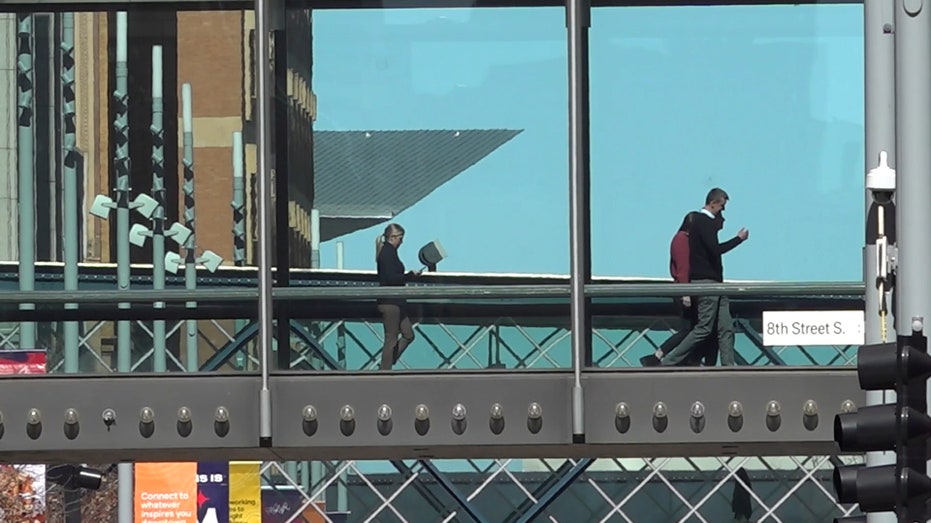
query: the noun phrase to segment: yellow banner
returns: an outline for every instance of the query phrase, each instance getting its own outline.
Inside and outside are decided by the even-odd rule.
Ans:
[[[134,523],[197,523],[197,486],[196,481],[197,463],[136,463],[134,469],[134,489],[135,493],[134,514]]]
[[[262,521],[260,462],[229,462],[229,523],[255,523]]]

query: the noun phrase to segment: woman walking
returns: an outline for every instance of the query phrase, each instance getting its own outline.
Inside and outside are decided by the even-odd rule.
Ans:
[[[382,315],[384,328],[384,343],[382,349],[381,370],[390,370],[399,359],[404,351],[415,338],[408,312],[406,300],[402,298],[379,298],[377,302],[379,311]],[[406,282],[420,274],[419,272],[405,271],[405,267],[398,254],[398,250],[403,242],[405,228],[393,223],[387,226],[383,234],[376,239],[376,256],[378,277],[381,286],[404,286]]]

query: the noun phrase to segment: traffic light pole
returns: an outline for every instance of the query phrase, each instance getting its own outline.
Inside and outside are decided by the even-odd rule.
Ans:
[[[895,95],[894,0],[864,0],[865,116],[865,166],[868,171],[878,166],[881,153],[885,153],[889,167],[895,169]],[[888,342],[895,336],[890,299],[892,289],[891,282],[881,270],[878,256],[885,252],[880,246],[881,240],[895,246],[894,208],[892,203],[884,204],[877,201],[868,189],[866,196],[866,234],[864,251],[865,311],[865,341],[868,346]],[[866,453],[867,466],[890,465],[895,463],[895,453],[890,451]],[[891,391],[867,391],[867,406],[894,403],[895,397]],[[867,514],[867,523],[895,523],[896,519],[893,512]]]
[[[899,335],[910,335],[913,330],[922,330],[925,319],[931,320],[931,275],[927,269],[931,260],[931,236],[926,232],[931,219],[931,151],[927,144],[931,141],[931,69],[925,66],[931,62],[931,20],[927,9],[922,9],[922,4],[913,0],[896,0],[896,25],[897,35],[895,48],[898,109],[896,126],[899,173],[897,182],[899,186],[897,212],[899,247],[898,277],[905,283],[897,294],[899,314],[905,321],[899,322]]]
[[[926,231],[931,219],[931,131],[931,40],[931,16],[921,0],[894,0],[894,25],[882,21],[885,5],[882,0],[868,0],[865,7],[867,74],[867,188],[876,204],[869,207],[867,223],[867,256],[871,243],[875,248],[874,264],[865,263],[866,291],[867,342],[858,351],[857,372],[861,390],[877,392],[895,390],[895,403],[879,401],[890,398],[872,394],[869,405],[834,417],[834,438],[842,452],[869,452],[867,466],[839,467],[834,472],[834,485],[840,503],[857,503],[868,518],[856,517],[845,521],[888,521],[893,510],[899,523],[928,522],[930,518],[928,502],[931,497],[931,478],[927,477],[928,441],[931,436],[931,419],[927,412],[929,393],[927,382],[931,374],[931,358],[927,353],[926,321],[931,321],[931,237]],[[885,91],[883,63],[889,59],[878,32],[894,35],[894,94]],[[895,273],[895,341],[889,340],[884,321],[888,312],[882,301]],[[877,462],[877,452],[895,450],[895,464]],[[894,131],[887,128],[890,106],[894,105]],[[896,170],[887,166],[890,155],[895,154]],[[885,246],[890,239],[895,246],[887,257]],[[888,145],[890,131],[895,136],[895,148]]]
[[[897,332],[900,339],[908,337],[923,338],[928,332],[925,323],[931,321],[931,235],[927,233],[931,215],[931,135],[931,51],[931,6],[925,7],[922,0],[895,0],[895,51],[897,187],[896,217],[898,246],[897,289]],[[906,466],[924,475],[927,469],[926,438],[917,438],[906,444],[906,453],[898,452],[897,472]],[[925,381],[910,381],[906,386],[898,389],[910,396],[905,401],[916,410],[923,413],[927,411],[927,386]],[[925,503],[896,504],[900,521],[929,521]],[[904,443],[901,427],[898,445]]]
[[[898,317],[897,328],[899,335],[910,336],[913,330],[924,332],[924,321],[931,321],[931,237],[928,233],[928,225],[931,221],[931,146],[931,88],[931,31],[931,6],[924,7],[921,0],[895,0],[896,39],[895,45],[897,176],[897,216],[898,259],[897,278],[901,283],[897,293]]]

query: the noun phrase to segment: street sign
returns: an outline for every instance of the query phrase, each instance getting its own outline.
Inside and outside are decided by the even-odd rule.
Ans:
[[[803,345],[807,346],[830,345],[861,345],[865,343],[865,315],[863,311],[763,311],[763,345],[768,346]]]

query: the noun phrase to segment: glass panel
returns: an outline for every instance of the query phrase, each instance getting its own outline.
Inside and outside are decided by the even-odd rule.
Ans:
[[[234,197],[234,173],[254,172],[254,148],[251,127],[251,64],[243,50],[251,46],[252,15],[244,11],[175,12],[164,8],[125,12],[0,14],[0,37],[5,42],[0,53],[0,122],[2,129],[0,192],[0,282],[3,289],[62,290],[72,272],[63,266],[66,249],[73,246],[81,263],[77,285],[80,290],[152,289],[163,275],[166,288],[182,288],[214,283],[208,277],[217,266],[246,263],[236,248],[233,200],[246,201],[246,196]],[[74,332],[45,305],[39,323],[22,323],[5,308],[0,326],[0,347],[48,350],[48,371],[62,373],[66,345],[77,349],[77,372],[195,370],[236,334],[233,320],[184,322],[184,313],[158,326],[153,321],[128,321],[126,344],[120,349],[115,305],[87,304],[95,321],[78,321]],[[235,135],[244,143],[244,154],[233,156]],[[117,271],[116,262],[132,262],[132,270]],[[20,266],[35,268],[35,283]],[[154,365],[155,354],[165,354],[162,364]],[[135,304],[134,308],[152,309],[153,304]],[[127,237],[131,243],[124,251],[119,246]],[[157,238],[163,240],[164,248],[156,251]],[[17,62],[32,67],[17,71]],[[34,245],[34,257],[24,248]]]
[[[864,212],[864,153],[862,5],[821,5],[595,8],[591,32],[591,126],[593,271],[598,275],[636,276],[668,279],[669,242],[687,212],[700,209],[711,187],[725,188],[730,197],[722,240],[733,236],[742,226],[750,229],[750,241],[724,256],[725,278],[735,280],[824,281],[861,279]]]
[[[568,222],[567,65],[563,8],[322,10],[313,13],[313,89],[315,97],[313,206],[320,212],[321,267],[372,270],[375,265],[374,241],[391,221],[407,228],[401,258],[409,268],[418,269],[417,249],[434,238],[440,242],[449,256],[438,265],[441,271],[476,272],[568,273]],[[341,242],[344,255],[336,257]]]
[[[683,312],[678,298],[626,297],[622,298],[600,297],[593,300],[593,349],[592,364],[597,367],[614,368],[653,366],[660,365],[656,357],[668,356],[694,327],[697,318]],[[765,311],[862,311],[862,298],[858,296],[825,296],[814,293],[804,296],[779,296],[777,291],[770,296],[728,296],[733,324],[735,361],[738,366],[831,366],[855,364],[858,346],[853,344],[825,345],[774,345],[764,336],[763,315]],[[721,345],[715,330],[706,339],[696,345],[678,365],[690,367],[722,365]]]
[[[289,324],[290,354],[281,354],[283,370],[378,370],[382,365],[386,318],[397,346],[406,346],[392,368],[429,370],[476,369],[570,369],[571,349],[565,281],[541,278],[539,286],[500,286],[475,278],[458,278],[459,287],[443,286],[433,277],[423,287],[406,290],[410,297],[400,297],[371,283],[333,288],[314,286],[291,289],[285,301],[292,312]],[[258,370],[254,289],[245,289],[232,300],[216,295],[236,290],[201,288],[196,309],[187,308],[184,302],[171,301],[159,317],[168,318],[167,369],[211,371]],[[661,348],[668,353],[692,327],[672,298],[631,296],[625,285],[601,286],[592,302],[593,322],[591,365],[604,368],[623,368],[650,365],[649,356]],[[762,366],[811,365],[851,365],[856,357],[856,345],[781,345],[767,340],[761,320],[765,311],[858,311],[863,300],[855,295],[825,295],[833,288],[815,289],[781,296],[777,289],[765,296],[740,294],[729,297],[734,328],[737,365]],[[112,326],[115,305],[113,301],[81,305],[79,337],[82,372],[114,372],[118,361]],[[63,314],[62,305],[38,304],[36,314],[47,323],[37,323],[40,346],[48,347],[51,370],[63,370]],[[132,370],[151,371],[153,366],[152,310],[138,305],[125,316],[133,321]],[[0,318],[10,326],[0,343],[14,347],[22,313],[15,302],[0,302]],[[189,367],[183,338],[190,324],[200,343],[197,367]],[[712,351],[705,365],[718,365],[718,340],[713,334],[705,345]],[[701,363],[688,359],[681,364],[687,366]],[[297,284],[312,285],[308,280],[296,280]]]

